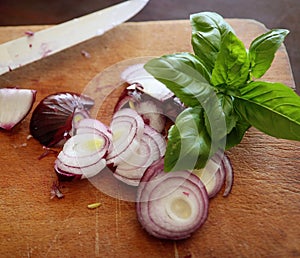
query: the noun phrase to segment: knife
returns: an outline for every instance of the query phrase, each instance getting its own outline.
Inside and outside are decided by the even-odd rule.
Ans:
[[[0,46],[0,75],[17,68],[46,57],[65,49],[87,40],[100,35],[124,22],[132,17],[142,10],[149,0],[128,0],[126,1],[90,14],[77,18],[71,20],[34,33],[29,33],[25,36],[2,44]]]

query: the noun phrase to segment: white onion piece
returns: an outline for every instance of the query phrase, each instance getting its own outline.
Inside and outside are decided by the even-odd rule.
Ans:
[[[161,159],[148,168],[141,180],[137,193],[137,200],[136,207],[139,221],[145,230],[150,234],[158,238],[175,240],[188,238],[195,231],[204,223],[207,217],[208,213],[209,198],[205,187],[199,178],[193,174],[187,171],[182,171],[167,173],[163,172],[163,160]]]
[[[130,66],[123,71],[121,75],[121,78],[130,84],[138,83],[139,84],[143,86],[139,89],[142,91],[153,97],[158,100],[163,101],[173,96],[174,95],[166,86],[156,79],[144,69],[144,65],[142,62],[141,64],[137,64]]]
[[[144,132],[144,123],[143,119],[139,116],[137,112],[131,109],[127,108],[126,109],[122,109],[115,113],[111,122],[110,127],[113,136],[112,147],[108,154],[107,159],[108,164],[112,164],[116,165],[125,160],[129,158],[136,150],[139,146],[140,141],[142,136]]]

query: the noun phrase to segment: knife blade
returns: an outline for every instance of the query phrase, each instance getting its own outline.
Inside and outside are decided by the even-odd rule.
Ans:
[[[142,10],[149,0],[128,0],[126,1],[98,11],[86,15],[51,27],[22,37],[2,44],[0,46],[0,75],[17,68],[46,57],[85,41],[94,37],[99,36],[111,29],[128,20]]]

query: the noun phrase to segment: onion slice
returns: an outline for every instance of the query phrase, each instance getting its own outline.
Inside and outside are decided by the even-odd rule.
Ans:
[[[89,109],[94,105],[94,101],[90,98],[84,95],[80,95],[76,93],[68,92],[60,92],[53,94],[49,95],[42,100],[37,106],[34,110],[31,118],[30,125],[30,134],[36,139],[43,145],[49,147],[61,144],[72,135],[72,126],[74,122],[73,119],[75,113],[82,111],[81,114]],[[82,116],[86,118],[86,113]]]
[[[182,171],[167,173],[163,172],[163,159],[160,159],[147,169],[142,178],[137,191],[137,199],[136,208],[139,222],[148,233],[158,238],[175,240],[188,238],[195,231],[204,223],[208,215],[209,198],[205,187],[199,178],[188,171]]]
[[[94,176],[103,170],[106,165],[106,161],[104,158],[107,152],[110,145],[109,138],[104,136],[100,134],[90,133],[86,133],[84,134],[78,134],[68,139],[64,145],[62,150],[57,157],[54,168],[57,173],[61,175],[65,175],[70,176],[78,175],[82,178],[88,178]]]
[[[138,186],[139,182],[145,171],[152,163],[153,162],[152,155],[150,147],[147,142],[143,139],[140,142],[139,148],[134,152],[132,154],[128,159],[118,164],[114,172],[114,176],[119,180],[129,185],[134,186]]]
[[[124,160],[128,159],[132,154],[132,153],[136,151],[139,146],[140,141],[142,136],[144,132],[144,122],[137,112],[131,109],[127,108],[126,109],[122,109],[115,113],[111,122],[110,127],[113,137],[112,146],[111,150],[108,154],[107,159],[108,164],[112,164],[117,165]]]
[[[114,176],[121,181],[127,184],[134,186],[138,186],[139,182],[147,168],[160,158],[164,156],[166,149],[166,142],[163,136],[155,130],[149,126],[145,124],[144,132],[143,136],[140,142],[138,149],[134,152],[133,151],[131,155],[128,159],[124,160],[118,164],[114,173]]]

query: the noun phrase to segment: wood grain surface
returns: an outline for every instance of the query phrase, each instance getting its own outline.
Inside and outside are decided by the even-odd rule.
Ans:
[[[209,216],[205,224],[189,239],[179,242],[158,240],[148,235],[141,227],[137,221],[134,202],[119,199],[111,196],[109,191],[119,194],[122,185],[115,185],[111,188],[105,178],[98,177],[94,181],[84,180],[62,184],[63,199],[50,199],[50,188],[56,176],[53,170],[54,154],[38,160],[43,151],[42,146],[33,139],[28,139],[30,115],[11,132],[0,131],[0,253],[0,257],[244,257],[300,257],[300,143],[272,138],[251,128],[241,143],[228,152],[234,168],[234,186],[231,194],[226,199],[220,194],[210,201]],[[100,84],[100,91],[92,97],[99,97],[99,92],[109,93],[119,82],[117,74],[112,75],[112,82],[104,80],[98,74],[108,67],[124,60],[145,56],[157,56],[176,52],[191,51],[189,21],[174,21],[126,23],[97,38],[88,41],[50,57],[0,76],[0,87],[12,87],[29,88],[38,90],[35,105],[48,94],[63,91],[89,92],[91,84],[95,85],[97,79]],[[282,82],[294,88],[294,82],[285,48],[282,46],[277,54],[272,67],[264,77],[265,80]],[[253,38],[266,31],[264,25],[252,20],[228,19],[237,34],[248,47]],[[0,27],[0,43],[23,35],[26,30],[37,31],[47,26],[27,26],[25,27]],[[113,105],[118,95],[118,91],[113,91],[111,99],[96,109],[97,117],[108,123]],[[93,210],[88,209],[86,205],[99,201],[102,206]],[[83,57],[82,50],[90,53],[90,58]],[[98,183],[106,187],[104,192],[99,190]]]

